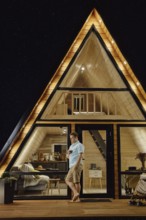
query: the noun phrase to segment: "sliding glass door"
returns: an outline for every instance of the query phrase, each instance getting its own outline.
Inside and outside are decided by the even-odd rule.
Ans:
[[[85,150],[83,160],[83,171],[81,185],[82,183],[82,189],[81,196],[84,197],[114,197],[114,180],[113,157],[113,151],[112,130],[112,126],[108,125],[87,124],[81,125],[76,125],[76,130],[79,134],[79,138],[82,143],[84,144],[85,148]]]

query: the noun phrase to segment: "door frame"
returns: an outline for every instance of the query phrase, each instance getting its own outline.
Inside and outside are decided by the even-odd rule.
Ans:
[[[82,131],[85,130],[106,130],[107,149],[106,154],[106,164],[107,188],[107,192],[105,193],[95,194],[87,194],[83,193],[83,174],[81,177],[81,198],[98,198],[96,197],[105,198],[114,198],[114,155],[113,136],[113,125],[111,124],[96,124],[89,123],[85,124],[77,124],[75,125],[75,129],[77,132],[79,136],[79,139],[82,143]]]

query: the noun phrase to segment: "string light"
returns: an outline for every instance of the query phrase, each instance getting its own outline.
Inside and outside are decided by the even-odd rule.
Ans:
[[[141,84],[137,81],[136,84],[138,86]]]

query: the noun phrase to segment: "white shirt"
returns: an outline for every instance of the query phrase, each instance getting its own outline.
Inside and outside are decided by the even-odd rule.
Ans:
[[[82,144],[78,141],[74,143],[69,147],[69,151],[73,151],[69,154],[69,168],[70,168],[75,165],[79,157],[80,153],[84,153],[84,145]],[[82,163],[82,159],[81,162],[79,163]]]

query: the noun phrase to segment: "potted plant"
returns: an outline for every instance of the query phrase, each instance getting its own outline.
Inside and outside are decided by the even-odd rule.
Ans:
[[[0,180],[0,203],[9,204],[9,203],[13,203],[14,192],[15,188],[15,183],[17,179],[17,178],[12,176],[9,172],[4,172],[1,177]]]

